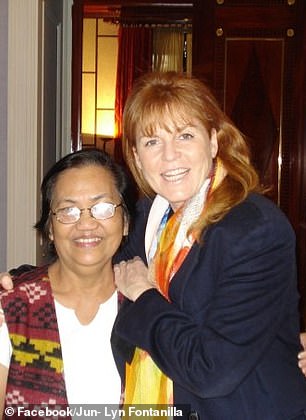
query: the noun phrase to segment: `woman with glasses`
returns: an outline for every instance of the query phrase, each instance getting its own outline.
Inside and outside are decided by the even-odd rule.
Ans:
[[[262,196],[257,174],[251,164],[248,149],[241,134],[220,109],[207,87],[195,79],[168,73],[146,76],[137,83],[126,105],[124,116],[124,149],[126,160],[146,198],[139,203],[139,216],[126,244],[116,256],[115,277],[118,288],[126,297],[115,324],[112,337],[113,350],[125,387],[125,404],[139,404],[188,404],[189,419],[226,420],[272,420],[304,418],[306,399],[306,381],[297,365],[299,346],[294,234],[286,218],[274,204]],[[95,203],[72,203],[50,207],[53,224],[70,218],[89,217],[89,207],[96,218]],[[117,205],[122,201],[112,200]]]
[[[122,168],[113,162],[109,156],[98,150],[85,150],[68,155],[56,163],[45,176],[41,186],[42,210],[40,219],[35,226],[45,242],[50,263],[16,277],[13,290],[2,293],[1,300],[5,321],[0,330],[0,408],[6,406],[44,403],[50,405],[85,404],[119,404],[121,389],[120,379],[111,353],[110,334],[118,308],[118,296],[115,289],[112,263],[112,259],[128,230],[128,208],[131,208],[130,185]]]

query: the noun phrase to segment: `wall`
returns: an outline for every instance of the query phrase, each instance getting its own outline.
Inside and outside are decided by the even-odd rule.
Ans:
[[[71,8],[73,0],[0,0],[0,177],[0,271],[15,267],[23,263],[37,263],[39,259],[39,242],[33,226],[37,219],[40,207],[39,188],[44,167],[44,157],[52,147],[57,147],[51,163],[57,158],[71,151],[70,120],[71,94]],[[48,74],[50,57],[54,57],[55,50],[58,62],[54,64],[57,77],[52,86]],[[44,117],[50,113],[52,124],[56,125],[56,135],[51,134]],[[55,97],[56,110],[50,108],[50,104],[45,99],[49,97],[48,88]],[[58,11],[59,21],[50,12],[50,6]],[[51,41],[49,37],[45,38],[51,25],[52,34]],[[60,22],[63,9],[64,23]],[[46,81],[50,82],[47,87]]]
[[[6,197],[7,193],[7,178],[6,174],[7,170],[7,158],[6,160],[7,152],[7,77],[8,79],[7,64],[8,38],[8,0],[0,0],[0,80],[0,155],[0,239],[2,237],[0,249],[0,271],[3,271],[6,267],[6,250],[5,241],[2,240],[7,236],[6,223],[6,217],[7,213],[6,209],[7,203]]]
[[[36,220],[37,212],[37,171],[38,161],[37,150],[41,133],[41,83],[40,79],[41,69],[41,10],[42,2],[35,0],[16,0],[8,2],[8,110],[8,136],[7,159],[8,163],[7,170],[8,187],[7,196],[7,266],[10,268],[25,262],[36,263],[36,234],[32,226]]]

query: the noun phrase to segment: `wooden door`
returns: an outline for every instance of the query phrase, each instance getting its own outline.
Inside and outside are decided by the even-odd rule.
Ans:
[[[302,319],[306,322],[306,228],[305,135],[305,44],[306,2],[302,0],[212,0],[204,4],[200,1],[196,2],[193,24],[194,51],[193,62],[193,71],[195,75],[209,82],[224,109],[246,136],[252,151],[253,161],[259,172],[262,182],[271,187],[270,196],[288,216],[297,234],[299,285],[302,298],[301,305]]]
[[[42,94],[41,101],[42,117],[40,122],[42,132],[39,156],[40,161],[38,171],[38,183],[40,183],[43,177],[52,165],[60,158],[61,146],[61,104],[62,92],[61,79],[62,57],[62,26],[63,22],[62,11],[62,4],[61,0],[46,0],[43,2],[42,45],[42,59],[43,61],[41,78],[42,86]],[[37,247],[36,260],[38,264],[45,262],[42,253],[41,244],[38,242]]]
[[[60,157],[60,152],[61,148],[60,143],[61,124],[60,120],[61,86],[61,81],[62,53],[61,49],[62,41],[62,4],[60,0],[46,0],[44,3],[44,37],[43,52],[44,56],[43,79],[43,136],[42,159],[42,177],[46,172]]]

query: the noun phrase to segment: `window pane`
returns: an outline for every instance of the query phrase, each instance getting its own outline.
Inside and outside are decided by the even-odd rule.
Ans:
[[[82,79],[82,118],[81,133],[95,133],[95,74],[83,74]]]
[[[93,72],[95,71],[96,43],[96,19],[92,19],[86,18],[88,19],[83,19],[83,67],[82,72]]]
[[[97,110],[97,134],[102,136],[109,137],[113,137],[114,135],[114,110]]]
[[[118,29],[119,25],[107,22],[104,22],[103,19],[98,19],[98,35],[104,35],[113,36],[117,36],[118,34]]]
[[[117,65],[117,59],[118,39],[111,37],[99,37],[98,40],[98,67],[97,74],[98,72],[97,81],[97,108],[114,108],[115,104],[116,71]]]

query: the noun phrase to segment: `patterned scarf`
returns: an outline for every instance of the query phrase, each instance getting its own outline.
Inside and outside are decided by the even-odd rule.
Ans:
[[[153,202],[147,222],[145,244],[151,281],[156,283],[156,287],[165,298],[170,302],[169,293],[170,282],[183,263],[195,240],[195,236],[192,231],[192,226],[203,214],[211,193],[220,183],[224,175],[222,164],[217,160],[208,179],[204,183],[199,192],[189,200],[169,218],[170,207],[168,201],[157,195]],[[161,404],[166,405],[173,404],[173,383],[156,365],[146,351],[136,348],[131,364],[126,363],[126,377],[125,404]]]

